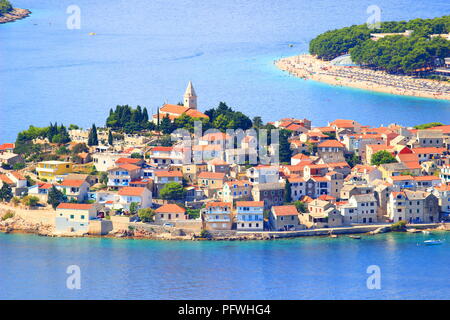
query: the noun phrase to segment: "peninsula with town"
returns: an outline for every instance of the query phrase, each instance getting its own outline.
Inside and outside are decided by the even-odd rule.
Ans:
[[[383,22],[372,26],[364,24],[328,31],[311,40],[309,46],[309,53],[280,59],[274,62],[278,68],[296,77],[318,81],[338,86],[344,86],[392,94],[435,99],[450,100],[450,15],[432,19],[416,19],[408,21],[390,22]]]
[[[197,105],[197,95],[190,81],[180,104],[162,104],[152,116],[145,107],[120,105],[110,109],[104,125],[84,129],[74,124],[50,123],[48,127],[31,126],[17,135],[16,141],[3,141],[0,147],[0,230],[4,232],[26,232],[49,236],[97,236],[158,239],[209,239],[224,240],[269,239],[318,235],[336,237],[341,234],[376,233],[397,230],[417,232],[430,228],[449,229],[450,195],[450,125],[437,122],[408,127],[398,124],[376,127],[365,125],[351,119],[336,119],[321,127],[314,126],[309,119],[282,118],[264,124],[260,117],[251,118],[222,102],[216,107],[201,112]]]
[[[31,11],[27,9],[13,8],[12,4],[7,0],[0,0],[0,24],[11,22],[22,19],[29,16],[31,13]]]

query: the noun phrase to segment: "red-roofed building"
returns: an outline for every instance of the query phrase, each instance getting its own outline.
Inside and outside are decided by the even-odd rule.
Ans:
[[[74,180],[64,179],[63,181],[59,183],[59,184],[55,186],[66,195],[69,201],[74,200],[81,202],[87,199],[87,195],[89,191],[89,183],[85,180]]]
[[[263,216],[264,212],[264,201],[236,201],[236,222],[237,230],[244,231],[262,231],[264,228],[264,220]]]
[[[114,167],[107,170],[108,174],[108,179],[107,186],[113,188],[119,188],[129,186],[129,183],[133,180],[139,179],[142,174],[142,168],[133,164],[125,163]]]
[[[205,209],[202,215],[204,228],[209,231],[214,230],[230,230],[232,226],[232,203],[228,202],[208,202]]]
[[[148,188],[144,187],[131,187],[127,186],[120,189],[118,193],[119,198],[113,208],[119,209],[130,210],[131,203],[137,203],[137,209],[142,208],[148,208],[152,206],[152,193]]]
[[[55,218],[55,228],[56,232],[67,233],[72,233],[83,234],[88,233],[90,224],[91,221],[96,218],[100,208],[100,205],[96,204],[67,203],[60,203],[56,209]]]
[[[298,211],[294,205],[285,205],[281,206],[272,206],[269,216],[269,222],[271,230],[278,231],[290,231],[294,230],[305,229],[305,226],[301,225],[299,220]]]
[[[440,159],[445,155],[449,154],[448,150],[446,148],[432,147],[420,147],[418,148],[414,148],[412,149],[413,153],[417,155],[419,159],[419,163],[430,160],[436,160]]]
[[[176,204],[165,204],[155,210],[156,215],[155,216],[155,221],[160,222],[168,222],[180,220],[188,220],[188,216],[186,211],[187,210],[183,208]]]
[[[317,151],[318,155],[325,163],[332,162],[340,162],[345,161],[344,153],[345,149],[345,146],[340,142],[336,140],[325,140],[317,146]]]

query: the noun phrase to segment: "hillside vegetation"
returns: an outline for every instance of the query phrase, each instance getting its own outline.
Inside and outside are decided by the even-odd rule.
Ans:
[[[378,69],[384,70],[390,73],[411,74],[418,69],[443,65],[443,58],[450,56],[450,41],[440,37],[429,37],[433,34],[450,34],[450,15],[431,19],[416,19],[408,21],[390,22],[383,22],[379,29],[370,29],[365,25],[356,25],[326,32],[321,34],[312,40],[309,47],[310,53],[324,60],[331,60],[343,54],[350,53],[352,59],[355,63]],[[370,33],[401,33],[407,30],[414,30],[410,37],[398,35],[387,36],[377,41],[371,40]]]
[[[0,0],[0,16],[11,11],[13,8],[11,4],[8,0]]]

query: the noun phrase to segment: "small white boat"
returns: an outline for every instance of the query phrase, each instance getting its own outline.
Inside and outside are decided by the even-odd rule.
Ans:
[[[427,245],[439,245],[443,243],[443,241],[441,240],[428,240],[424,241],[424,244]]]

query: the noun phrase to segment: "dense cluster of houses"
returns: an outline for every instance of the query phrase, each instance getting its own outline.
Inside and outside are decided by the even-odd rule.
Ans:
[[[286,118],[272,123],[276,128],[290,130],[289,142],[292,155],[289,163],[250,164],[248,158],[258,152],[259,144],[254,136],[246,135],[230,144],[234,137],[222,132],[206,133],[198,139],[177,141],[171,146],[159,146],[147,135],[124,135],[124,139],[109,145],[92,146],[81,156],[87,163],[75,164],[68,159],[38,162],[20,171],[6,171],[0,175],[0,184],[7,183],[12,186],[15,195],[35,195],[45,202],[53,185],[67,196],[69,203],[61,203],[56,210],[57,227],[61,230],[85,230],[92,220],[102,219],[109,215],[129,213],[132,205],[136,208],[151,208],[155,210],[155,223],[160,224],[191,220],[186,209],[199,209],[203,229],[210,231],[236,230],[241,231],[254,231],[273,230],[280,231],[404,221],[411,223],[432,223],[446,219],[450,211],[450,124],[421,130],[394,125],[375,127],[366,126],[352,120],[334,120],[325,127],[312,127],[310,120]],[[180,184],[184,189],[183,199],[163,199],[161,193],[169,183]],[[69,130],[72,141],[67,145],[69,149],[79,143],[87,143],[88,130]],[[397,162],[371,165],[372,155],[384,150],[394,157]],[[196,110],[196,93],[190,83],[185,101],[189,110]],[[7,156],[13,153],[13,144],[0,145],[0,159],[11,159]],[[76,173],[79,167],[92,164],[99,173],[93,175]],[[28,187],[24,175],[28,172],[36,173],[37,184]],[[358,164],[350,165],[352,157],[360,160]],[[171,112],[171,119],[182,115]],[[170,109],[164,104],[161,113]],[[272,146],[266,149],[271,152]]]

